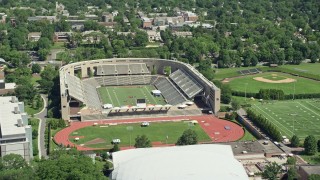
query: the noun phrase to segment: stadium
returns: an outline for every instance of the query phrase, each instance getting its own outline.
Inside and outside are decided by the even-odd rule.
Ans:
[[[66,65],[60,68],[61,115],[64,120],[76,120],[85,121],[107,119],[122,119],[136,117],[144,117],[165,116],[169,117],[180,116],[200,115],[204,113],[208,113],[217,114],[220,108],[220,89],[208,80],[191,65],[178,61],[162,59],[138,58],[116,58],[112,59],[106,59],[86,61],[79,62]]]

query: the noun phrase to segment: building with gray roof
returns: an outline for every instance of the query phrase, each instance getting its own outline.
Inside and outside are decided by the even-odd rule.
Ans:
[[[0,97],[0,156],[2,157],[8,154],[18,154],[22,156],[26,161],[28,161],[33,158],[32,137],[32,127],[28,123],[28,115],[24,111],[24,102],[19,102],[15,96],[8,96],[6,97]]]
[[[165,180],[176,179],[193,180],[197,179],[206,180],[212,179],[227,180],[234,179],[241,180],[248,179],[246,172],[242,165],[234,157],[230,145],[204,144],[201,145],[177,146],[171,147],[143,148],[126,150],[113,153],[113,157],[114,169],[111,176],[111,180],[120,180],[125,179],[138,180],[161,179],[167,179]]]

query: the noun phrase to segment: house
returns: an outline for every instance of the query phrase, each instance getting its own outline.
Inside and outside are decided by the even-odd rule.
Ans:
[[[95,31],[91,30],[93,31],[88,31],[82,32],[82,34],[83,40],[81,40],[85,43],[89,43],[89,44],[93,43],[97,43],[101,41],[101,37],[105,36],[104,34],[99,31]]]
[[[97,23],[107,28],[108,30],[109,28],[112,32],[116,24],[116,22],[99,22]]]
[[[6,23],[6,21],[7,15],[4,13],[0,13],[0,23]]]
[[[65,21],[69,23],[70,23],[72,29],[75,30],[82,30],[84,28],[84,24],[85,20],[70,19],[69,19]]]
[[[298,173],[301,176],[297,179],[302,180],[308,179],[309,176],[313,174],[315,174],[320,175],[320,165],[301,165],[303,166],[299,166]]]
[[[72,32],[55,32],[53,37],[53,41],[56,42],[64,42],[68,41],[70,36],[72,36]]]
[[[19,101],[15,96],[6,96],[4,97],[0,97],[0,115],[1,113],[0,120],[0,156],[2,157],[9,154],[17,154],[22,156],[26,161],[30,161],[33,157],[32,131],[32,127],[28,123],[28,114],[24,112],[24,103]]]
[[[32,32],[28,34],[28,41],[33,42],[37,42],[41,37],[41,32]]]
[[[174,36],[186,38],[187,37],[192,37],[193,33],[192,35],[192,32],[188,31],[178,32],[180,31],[174,31],[176,32],[172,32],[172,33]]]
[[[194,13],[187,11],[183,13],[184,21],[188,21],[195,22],[198,20],[198,16]]]
[[[142,17],[142,24],[143,22],[142,27],[146,29],[147,28],[151,28],[152,26],[152,21],[148,18],[144,17],[143,19]]]
[[[147,30],[149,31],[146,31],[148,35],[148,38],[149,42],[160,41],[162,41],[161,37],[160,32],[152,30]]]
[[[106,14],[103,14],[102,17],[102,22],[113,22],[114,18],[112,14],[110,13]]]
[[[31,17],[27,17],[29,18],[26,20],[31,21],[36,21],[47,20],[51,23],[53,23],[57,21],[57,20],[56,16],[35,16]]]

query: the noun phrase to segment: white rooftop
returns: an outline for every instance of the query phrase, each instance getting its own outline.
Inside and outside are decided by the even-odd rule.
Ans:
[[[235,179],[240,180],[249,179],[242,165],[234,157],[232,151],[231,146],[227,145],[207,144],[203,145],[176,146],[172,147],[146,148],[126,150],[113,153],[114,170],[112,173],[112,180],[124,180],[128,179],[133,180],[174,180],[178,179],[189,180],[206,180],[213,179],[226,180]]]
[[[12,103],[11,100],[12,97],[11,96],[8,96],[4,97],[0,97],[0,118],[1,134],[2,136],[17,135],[23,135],[27,132],[25,132],[25,127],[18,127],[17,125],[18,119],[24,119],[20,116],[22,116],[23,112],[16,114],[14,112],[14,108],[17,107],[18,107],[19,103],[21,104],[22,102],[18,102]]]

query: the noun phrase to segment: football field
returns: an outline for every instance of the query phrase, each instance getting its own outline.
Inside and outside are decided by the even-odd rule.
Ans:
[[[307,100],[301,100],[279,101],[274,101],[267,103],[255,103],[251,106],[255,111],[263,116],[277,127],[278,127],[283,136],[288,136],[286,137],[291,138],[294,133],[300,138],[304,138],[309,135],[313,135],[317,138],[320,138],[320,99],[309,99]]]
[[[150,104],[154,105],[158,104],[162,105],[167,104],[162,96],[153,96],[151,92],[151,91],[156,89],[154,86],[150,85],[143,85],[141,86],[120,86],[106,87],[102,87],[98,88],[98,92],[101,100],[102,100],[103,104],[112,104],[114,108],[115,107],[128,106],[136,106],[137,100],[138,99],[144,99],[146,100],[146,104]]]

